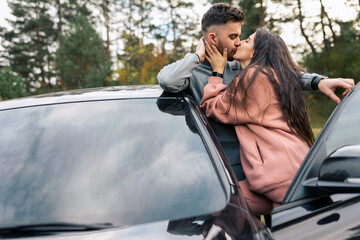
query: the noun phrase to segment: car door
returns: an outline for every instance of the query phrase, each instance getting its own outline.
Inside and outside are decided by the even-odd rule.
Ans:
[[[273,210],[272,215],[272,229],[275,239],[358,239],[360,235],[360,222],[357,218],[360,214],[360,115],[359,107],[360,103],[360,85],[358,84],[342,101],[334,111],[310,150],[293,181],[284,199],[282,206]]]

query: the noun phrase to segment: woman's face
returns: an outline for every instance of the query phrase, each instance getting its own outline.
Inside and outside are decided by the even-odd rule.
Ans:
[[[248,39],[241,41],[241,45],[238,47],[236,52],[233,57],[234,59],[239,61],[242,66],[243,66],[244,63],[245,67],[247,65],[250,63],[255,51],[254,48],[255,33],[253,33]]]

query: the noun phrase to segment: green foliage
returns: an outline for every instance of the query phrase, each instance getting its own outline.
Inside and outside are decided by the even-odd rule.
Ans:
[[[233,0],[222,0],[224,1],[220,0],[213,0],[209,1],[213,4],[218,3],[226,3],[232,5],[233,5]]]
[[[269,18],[267,17],[266,6],[266,0],[229,0],[223,1],[213,0],[209,2],[213,3],[211,4],[218,3],[227,3],[232,5],[237,6],[244,11],[246,17],[246,21],[242,26],[242,30],[241,39],[245,39],[255,32],[258,27],[263,26],[267,27],[271,30],[275,28],[275,23],[277,22],[284,21],[284,19],[278,20],[271,17]]]
[[[328,49],[322,49],[322,51],[315,55],[311,54],[307,55],[304,60],[304,64],[309,71],[320,72],[330,77],[340,77],[353,78],[356,82],[360,82],[360,40],[356,35],[354,29],[352,28],[352,24],[348,24],[342,23],[341,36],[337,39],[337,43],[332,47]]]
[[[334,47],[325,52],[323,51],[314,56],[309,54],[305,59],[304,65],[311,71],[316,72],[320,72],[328,76],[333,77],[342,77],[353,78],[357,83],[360,79],[360,45],[359,41],[355,41],[357,42],[351,44],[341,43],[338,44]]]
[[[0,100],[12,99],[13,98],[23,97],[27,95],[27,94],[24,82],[22,81],[21,77],[20,77],[13,73],[9,67],[4,67],[0,68]]]
[[[315,72],[323,74],[331,78],[336,78],[340,77],[345,78],[350,78],[354,79],[356,83],[360,81],[360,41],[358,36],[356,36],[356,32],[353,27],[353,23],[348,22],[346,23],[340,23],[341,27],[341,35],[337,38],[337,42],[333,43],[333,47],[329,48],[324,48],[315,55],[311,53],[304,57],[304,64],[309,72]],[[322,127],[336,106],[334,102],[326,96],[320,93],[307,93],[307,100],[310,111],[310,116],[314,127]],[[336,92],[339,97],[341,97],[341,90]]]
[[[242,36],[241,34],[242,39],[246,39],[249,36],[256,31],[256,30],[260,25],[260,9],[258,5],[259,1],[260,0],[240,0],[239,3],[240,8],[245,12],[246,17],[246,21],[244,25],[242,27]]]
[[[157,84],[156,75],[164,65],[177,60],[190,51],[194,52],[197,43],[202,34],[199,30],[201,16],[195,14],[193,1],[185,0],[106,0],[102,1],[88,0],[13,0],[8,2],[14,20],[9,21],[10,30],[0,27],[0,38],[2,42],[1,65],[9,65],[14,73],[25,83],[28,93],[36,93],[84,87],[90,87],[119,84]],[[346,23],[327,15],[317,16],[319,21],[310,21],[303,12],[304,35],[308,35],[307,45],[313,44],[316,56],[305,52],[303,65],[310,72],[316,72],[333,77],[349,77],[359,81],[359,19]],[[256,30],[262,24],[272,30],[279,30],[284,22],[299,20],[299,6],[306,1],[298,0],[226,0],[222,1],[210,0],[209,3],[224,2],[241,7],[246,14],[247,20],[242,29],[242,39],[244,39]],[[327,118],[334,106],[328,110],[314,109],[315,105],[330,106],[331,100],[321,94],[311,94],[307,97],[311,107],[316,114],[320,113],[324,116],[313,115],[316,120]],[[117,57],[115,75],[116,81],[112,81],[110,56]],[[268,12],[266,6],[284,6],[288,11]],[[106,30],[106,49],[102,40],[94,29]],[[345,0],[348,6],[358,7],[358,0]],[[321,44],[318,39],[324,39]],[[304,48],[298,47],[299,52]],[[331,26],[335,33],[330,31]],[[112,52],[116,48],[116,53]]]
[[[78,16],[70,27],[70,30],[61,36],[60,45],[56,53],[56,68],[58,71],[58,75],[62,81],[63,88],[68,89],[72,89],[88,87],[104,86],[111,73],[111,65],[110,58],[107,53],[102,40],[96,32],[88,22],[86,18],[82,16]]]
[[[2,29],[1,34],[5,40],[1,43],[7,53],[6,57],[13,71],[19,74],[25,82],[28,91],[35,87],[35,85],[39,83],[43,86],[50,86],[50,80],[54,75],[54,71],[51,63],[53,60],[53,54],[50,50],[53,43],[56,37],[56,32],[54,29],[54,23],[49,13],[50,4],[48,0],[30,1],[32,0],[15,0],[8,3],[13,15],[17,18],[13,21],[9,21],[11,26],[11,30]]]
[[[92,10],[91,12],[91,7],[92,7],[96,4],[91,0],[56,0],[54,1],[58,4],[57,8],[61,10],[62,16],[62,20],[69,25],[69,23],[75,22],[77,17],[80,16],[86,17],[87,20],[91,22],[93,19],[91,16]]]
[[[177,60],[180,58],[182,58],[189,49],[184,47],[184,43],[196,39],[196,40],[200,39],[198,28],[200,26],[200,22],[199,17],[196,12],[191,10],[194,6],[193,2],[188,0],[187,1],[177,0],[158,0],[156,5],[157,9],[160,13],[163,23],[155,26],[151,29],[152,34],[157,40],[161,42],[161,54],[168,54],[170,62]],[[164,46],[168,43],[172,45],[172,51],[166,51]]]
[[[157,84],[157,74],[164,65],[168,63],[168,59],[167,55],[160,54],[155,52],[155,48],[154,44],[143,44],[141,39],[132,34],[128,34],[124,32],[123,37],[125,40],[124,54],[120,56],[122,67],[117,70],[118,76],[117,80],[122,84]]]
[[[337,105],[334,101],[320,92],[316,91],[318,92],[304,92],[305,97],[307,106],[308,107],[310,122],[312,127],[315,128],[322,128],[326,122]],[[339,93],[338,96],[340,96]]]

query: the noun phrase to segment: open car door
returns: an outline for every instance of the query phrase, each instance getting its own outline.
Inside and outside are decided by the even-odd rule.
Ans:
[[[360,85],[358,85],[348,94],[336,108],[316,140],[305,159],[293,181],[280,207],[274,209],[271,215],[271,226],[275,239],[360,239],[360,222],[359,218],[360,212]]]

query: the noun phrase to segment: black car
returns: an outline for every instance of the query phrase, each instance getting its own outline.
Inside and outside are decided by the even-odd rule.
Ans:
[[[173,94],[164,92],[157,86],[137,86],[81,90],[56,93],[0,102],[0,238],[59,239],[286,239],[360,239],[360,224],[357,218],[360,212],[360,137],[357,123],[360,119],[357,109],[360,102],[359,85],[355,88],[337,108],[319,136],[300,169],[281,206],[275,209],[271,215],[271,225],[266,226],[250,212],[243,197],[235,175],[206,117],[193,99],[184,92]]]

